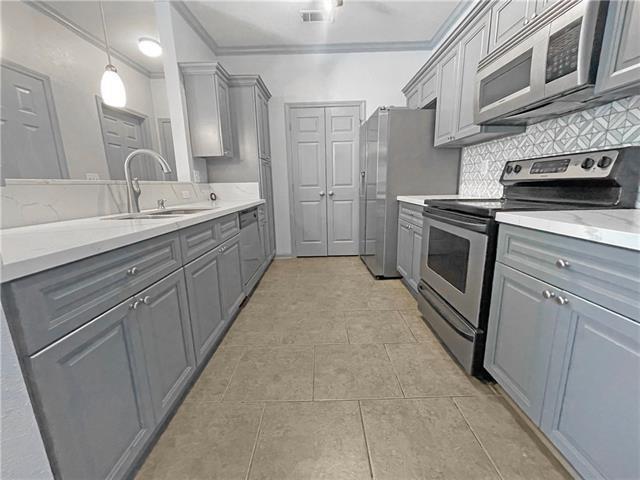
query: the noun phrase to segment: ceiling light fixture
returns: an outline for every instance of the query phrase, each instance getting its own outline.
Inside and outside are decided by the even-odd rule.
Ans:
[[[100,83],[100,89],[103,102],[107,105],[114,107],[121,108],[126,105],[126,90],[123,82],[111,60],[110,48],[102,2],[100,0],[99,4],[102,22],[104,36],[108,63],[107,64]]]
[[[154,58],[158,57],[162,55],[162,48],[159,42],[151,38],[145,37],[141,37],[138,41],[138,47],[141,52],[146,56]]]

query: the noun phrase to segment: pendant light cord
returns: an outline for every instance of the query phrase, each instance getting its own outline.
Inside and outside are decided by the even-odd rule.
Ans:
[[[100,0],[99,5],[101,14],[102,24],[105,42],[106,47],[106,51],[109,65],[112,65],[110,51],[109,37],[108,37],[106,24],[104,11],[103,6],[103,2],[101,1]]]

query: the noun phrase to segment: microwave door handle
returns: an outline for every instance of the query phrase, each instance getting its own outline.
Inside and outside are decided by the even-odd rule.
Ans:
[[[487,224],[480,224],[472,222],[468,222],[438,215],[431,212],[423,212],[423,216],[427,218],[432,218],[439,221],[468,230],[481,233],[486,233],[488,228]]]
[[[577,83],[581,85],[589,82],[589,76],[595,38],[596,26],[598,20],[601,0],[584,0],[584,7],[578,47],[577,68]]]

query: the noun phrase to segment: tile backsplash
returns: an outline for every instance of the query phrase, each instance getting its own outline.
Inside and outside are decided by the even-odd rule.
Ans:
[[[640,145],[640,96],[631,96],[611,103],[528,126],[524,133],[463,148],[459,189],[462,195],[489,197],[501,197],[502,187],[499,182],[500,176],[505,163],[510,160],[516,160],[632,145]]]

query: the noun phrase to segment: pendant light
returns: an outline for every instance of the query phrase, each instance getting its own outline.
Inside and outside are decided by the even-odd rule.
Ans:
[[[111,61],[110,48],[105,18],[102,1],[99,3],[108,62],[100,82],[100,89],[103,102],[107,105],[112,107],[121,108],[126,105],[126,92],[124,84],[115,67]]]

